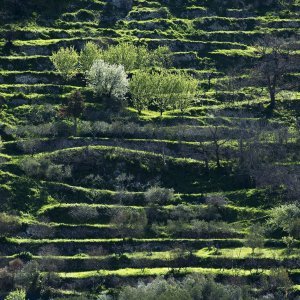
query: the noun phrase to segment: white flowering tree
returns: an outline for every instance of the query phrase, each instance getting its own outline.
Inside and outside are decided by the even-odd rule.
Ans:
[[[102,60],[96,60],[93,64],[87,75],[88,82],[97,96],[106,96],[110,98],[124,99],[129,87],[129,83],[124,67],[121,65],[110,64],[105,62]]]

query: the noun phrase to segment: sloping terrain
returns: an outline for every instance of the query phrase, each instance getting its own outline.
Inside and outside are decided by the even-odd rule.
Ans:
[[[284,185],[292,184],[289,175],[295,175],[299,181],[299,120],[300,114],[299,85],[280,94],[272,118],[265,115],[270,100],[266,91],[253,86],[241,87],[230,85],[230,78],[240,74],[233,67],[248,67],[258,58],[253,45],[257,39],[269,36],[298,39],[300,23],[300,4],[295,3],[279,10],[271,5],[254,7],[242,5],[237,1],[225,1],[220,5],[213,1],[153,1],[135,0],[128,10],[100,0],[74,0],[38,8],[38,13],[31,13],[32,7],[24,7],[24,15],[14,19],[4,10],[1,15],[0,42],[0,134],[3,144],[0,154],[0,210],[18,215],[22,224],[15,233],[0,239],[0,268],[19,257],[23,262],[38,261],[41,272],[52,272],[57,275],[56,281],[51,282],[53,297],[64,299],[82,295],[98,294],[103,291],[116,291],[126,284],[135,284],[140,279],[148,279],[160,275],[181,275],[190,273],[213,274],[220,281],[251,283],[254,290],[274,269],[286,270],[291,282],[289,293],[291,299],[297,298],[300,282],[300,240],[295,238],[290,250],[282,238],[288,234],[281,230],[265,232],[263,245],[256,247],[254,255],[247,242],[251,225],[267,222],[272,208],[288,202],[291,197]],[[129,105],[122,113],[107,116],[80,76],[66,82],[55,70],[50,59],[51,53],[62,47],[73,46],[79,51],[87,41],[92,41],[104,47],[124,41],[146,44],[152,49],[167,45],[173,53],[173,69],[185,70],[199,80],[201,88],[197,101],[183,113],[177,110],[167,110],[161,118],[156,110],[146,110],[140,115]],[[81,90],[86,97],[86,109],[81,118],[77,135],[72,134],[70,122],[61,119],[56,112],[73,90]],[[244,159],[255,165],[250,172],[238,164]],[[150,187],[161,186],[166,196],[156,195]],[[244,142],[247,149],[246,159],[241,153]],[[290,75],[299,80],[298,73]],[[3,288],[3,296],[8,292]]]

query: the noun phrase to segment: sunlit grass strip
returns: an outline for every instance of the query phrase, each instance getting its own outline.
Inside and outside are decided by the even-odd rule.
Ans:
[[[69,279],[82,279],[91,277],[114,276],[127,277],[134,276],[132,277],[139,276],[141,277],[146,276],[160,276],[168,274],[173,268],[169,268],[166,267],[162,268],[148,268],[142,269],[128,268],[116,270],[102,270],[82,272],[67,272],[69,273],[61,272],[57,273],[59,277]],[[258,273],[266,275],[270,274],[270,270],[262,269],[245,270],[243,269],[225,269],[205,268],[201,268],[187,267],[185,268],[175,268],[176,272],[180,274],[184,274],[197,273],[205,275],[214,275],[237,276],[249,276],[255,273]]]
[[[256,249],[255,253],[256,254],[252,255],[252,249],[245,247],[239,248],[219,248],[219,253],[214,255],[214,250],[207,248],[203,248],[192,252],[195,256],[203,259],[207,258],[212,259],[226,258],[238,260],[239,259],[271,259],[275,260],[292,259],[300,259],[300,250],[296,248],[292,249],[290,253],[287,253],[285,248],[262,248]],[[155,260],[159,259],[168,260],[176,259],[178,257],[178,253],[175,251],[146,252],[142,252],[124,253],[128,258],[133,259],[140,259]],[[62,255],[46,255],[42,256],[38,255],[34,255],[32,259],[43,259],[45,258],[61,260],[103,260],[103,259],[115,256],[114,254],[102,255],[96,256],[92,256],[85,254],[77,254],[72,256],[70,255],[66,256]],[[0,256],[0,258],[11,259],[15,258],[15,255],[8,256]]]

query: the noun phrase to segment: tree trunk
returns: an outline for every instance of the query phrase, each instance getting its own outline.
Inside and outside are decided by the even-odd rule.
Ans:
[[[77,118],[74,118],[73,133],[75,137],[77,134],[78,121]]]
[[[208,176],[210,171],[209,166],[209,162],[207,157],[204,158],[205,167],[205,171]]]
[[[269,92],[270,96],[270,107],[271,111],[275,109],[276,103],[276,94],[275,90],[271,89]]]
[[[220,160],[219,145],[216,144],[215,152],[216,158],[217,168],[221,168]]]
[[[241,168],[244,164],[244,144],[242,139],[240,139],[239,142],[239,162]]]

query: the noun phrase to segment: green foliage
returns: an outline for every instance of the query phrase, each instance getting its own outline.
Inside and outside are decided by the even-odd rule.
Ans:
[[[26,291],[24,290],[15,290],[17,291],[13,291],[9,293],[10,294],[5,297],[5,300],[26,300]]]
[[[27,290],[37,284],[39,275],[40,275],[40,271],[39,264],[35,261],[31,261],[24,265],[24,266],[20,271],[15,274],[15,279],[14,277],[15,285],[16,287],[21,288]]]
[[[25,173],[29,176],[37,178],[47,178],[51,180],[55,179],[60,180],[64,178],[70,178],[72,175],[72,170],[70,166],[66,166],[62,164],[55,164],[48,160],[37,159],[33,157],[27,157],[20,162],[20,166]]]
[[[132,95],[132,101],[135,108],[141,113],[142,109],[148,108],[151,103],[157,106],[161,114],[169,108],[177,108],[184,112],[191,104],[195,97],[198,85],[198,81],[189,75],[182,73],[175,74],[162,68],[159,72],[153,72],[141,71],[135,74],[130,83],[130,91]]]
[[[79,56],[74,47],[70,47],[68,48],[60,48],[57,52],[53,52],[51,57],[50,58],[55,67],[55,68],[65,80],[68,80],[75,76],[77,72],[78,68]]]
[[[45,190],[41,188],[39,184],[35,181],[27,177],[13,177],[8,181],[6,185],[0,185],[1,198],[1,202],[0,211],[9,211],[14,210],[26,212],[34,212],[38,210],[42,206],[48,203],[51,199]]]
[[[272,209],[270,213],[270,217],[269,224],[273,226],[275,228],[279,228],[290,234],[292,236],[296,238],[300,237],[299,233],[300,231],[300,209],[299,205],[295,204],[286,204]]]
[[[114,64],[123,65],[126,71],[129,71],[135,69],[137,64],[138,56],[137,47],[130,43],[122,43],[115,46],[110,46],[107,50],[102,53],[103,60],[111,64]],[[147,61],[147,57],[145,57],[146,62]]]
[[[140,115],[142,111],[142,110],[148,108],[151,102],[152,97],[152,93],[155,88],[152,84],[152,75],[150,72],[140,71],[136,73],[135,73],[133,77],[130,81],[130,92],[132,97],[132,101],[133,107],[137,110]]]
[[[119,64],[123,65],[126,71],[130,71],[138,69],[143,69],[151,66],[156,67],[167,67],[171,65],[171,53],[168,47],[164,46],[159,46],[155,51],[150,51],[146,46],[142,45],[137,46],[131,43],[124,42],[117,45],[110,46],[107,50],[102,50],[101,56],[103,60],[112,64]]]
[[[163,188],[155,186],[150,188],[145,192],[145,199],[148,204],[149,205],[153,206],[154,205],[165,205],[170,204],[171,200],[173,200],[174,196],[174,190],[172,189]]]
[[[0,154],[1,152],[2,151],[4,147],[1,136],[0,137]]]
[[[99,59],[101,56],[101,54],[99,46],[92,42],[87,42],[84,47],[81,51],[79,57],[79,70],[84,73],[86,74],[91,68],[95,60]]]
[[[142,283],[137,287],[125,287],[121,292],[117,300],[125,300],[129,299],[134,300],[142,299],[149,300],[183,300],[181,299],[190,300],[202,299],[209,300],[218,299],[222,300],[243,299],[250,299],[247,292],[236,286],[224,285],[216,283],[212,277],[206,277],[199,275],[190,275],[181,281],[177,281],[172,278],[168,280],[158,278],[147,284]]]
[[[249,228],[249,232],[245,240],[245,246],[249,247],[252,249],[252,253],[253,255],[256,248],[261,248],[263,247],[265,242],[264,239],[264,229],[260,224],[256,223]]]

